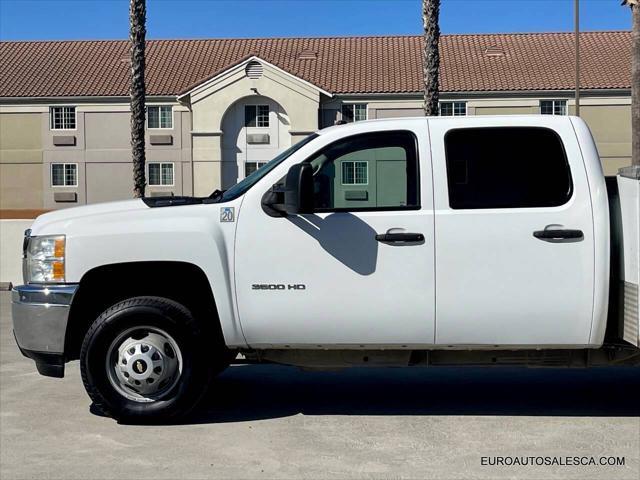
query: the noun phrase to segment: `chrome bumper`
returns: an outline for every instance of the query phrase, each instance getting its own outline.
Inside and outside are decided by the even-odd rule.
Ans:
[[[12,294],[12,313],[14,333],[19,347],[24,351],[36,352],[63,355],[68,316],[72,299],[77,289],[78,285],[45,286],[41,285],[23,285],[14,287]]]

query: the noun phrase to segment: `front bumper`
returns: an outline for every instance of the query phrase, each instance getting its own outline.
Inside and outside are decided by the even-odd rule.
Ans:
[[[61,377],[64,373],[64,347],[67,324],[71,303],[78,286],[74,285],[24,285],[14,287],[12,294],[12,313],[14,333],[18,346],[24,355],[35,360],[39,372],[43,375]]]

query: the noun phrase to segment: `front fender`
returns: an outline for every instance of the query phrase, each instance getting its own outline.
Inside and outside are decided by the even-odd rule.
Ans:
[[[151,208],[146,206],[125,211],[101,212],[92,215],[72,216],[54,221],[36,223],[32,235],[66,234],[66,283],[78,283],[87,272],[101,266],[121,263],[167,261],[190,263],[202,269],[210,284],[215,300],[225,341],[228,346],[247,346],[234,304],[235,292],[235,282],[233,265],[236,222],[219,222],[221,206],[239,209],[240,200],[223,204],[202,204]],[[188,278],[166,280],[174,282],[190,282]]]

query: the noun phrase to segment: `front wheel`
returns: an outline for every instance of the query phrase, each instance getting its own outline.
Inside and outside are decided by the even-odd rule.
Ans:
[[[82,379],[88,393],[98,410],[119,420],[128,422],[167,421],[183,415],[190,411],[202,397],[214,372],[220,370],[224,353],[217,339],[206,339],[197,321],[185,307],[173,301],[157,297],[137,297],[120,302],[102,313],[90,328],[83,342],[80,357]]]

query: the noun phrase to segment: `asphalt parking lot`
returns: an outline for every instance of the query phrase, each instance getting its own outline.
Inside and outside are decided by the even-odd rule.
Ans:
[[[32,362],[19,354],[11,333],[9,292],[0,292],[0,477],[4,480],[23,478],[77,479],[276,478],[576,478],[638,479],[640,475],[640,369],[569,370],[565,369],[357,369],[340,372],[303,372],[293,368],[269,365],[232,367],[219,378],[201,410],[178,426],[128,426],[90,413],[90,403],[81,384],[77,362],[68,365],[64,380],[39,377]],[[483,465],[482,457],[516,457],[625,457],[624,466],[507,466]]]

